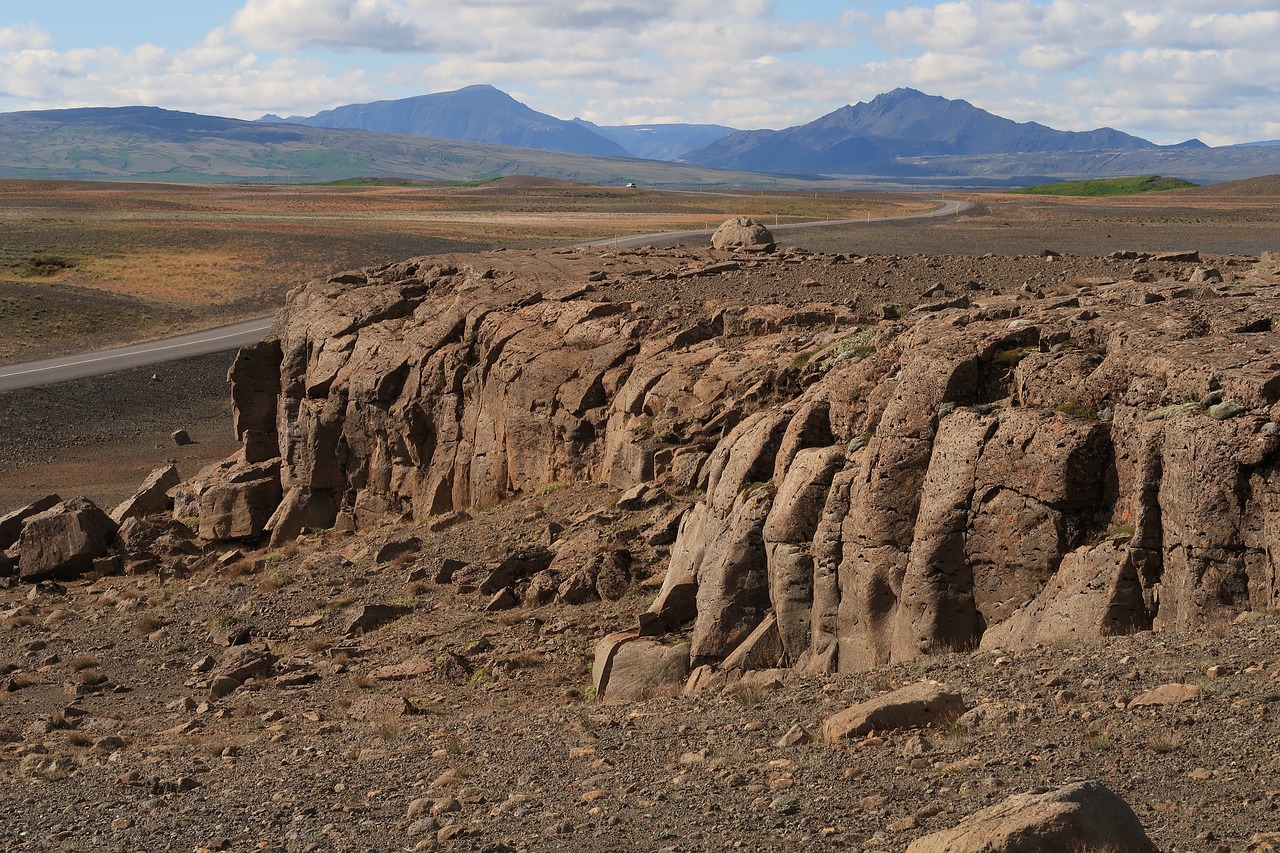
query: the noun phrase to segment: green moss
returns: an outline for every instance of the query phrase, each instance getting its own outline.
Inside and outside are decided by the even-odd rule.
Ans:
[[[1054,411],[1076,419],[1088,421],[1096,421],[1098,417],[1097,411],[1091,406],[1085,403],[1078,401],[1067,401],[1054,406]]]

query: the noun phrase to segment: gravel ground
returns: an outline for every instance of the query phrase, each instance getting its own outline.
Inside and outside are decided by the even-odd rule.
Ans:
[[[1269,614],[1178,636],[1143,634],[1083,644],[1063,643],[1016,652],[955,654],[853,675],[770,679],[718,693],[613,706],[590,702],[589,668],[594,641],[630,624],[647,603],[657,576],[620,601],[485,613],[485,597],[429,581],[443,557],[477,560],[537,539],[551,522],[580,525],[617,496],[594,487],[567,487],[543,497],[510,502],[436,535],[409,525],[355,537],[317,536],[286,552],[170,580],[114,577],[68,584],[63,594],[0,593],[0,628],[8,641],[0,659],[0,765],[11,781],[0,794],[0,838],[9,850],[569,850],[573,851],[779,849],[891,851],[1014,793],[1096,778],[1127,799],[1162,851],[1244,851],[1255,834],[1276,827],[1280,752],[1280,620]],[[925,730],[889,731],[835,746],[821,743],[822,719],[872,695],[928,678],[959,689],[974,716]],[[270,644],[279,675],[253,680],[227,697],[210,699],[208,666],[237,653],[223,644],[238,629]],[[409,614],[363,636],[346,636],[343,616],[354,606],[382,603],[411,607]],[[417,557],[379,564],[373,556],[383,540],[422,535],[426,547]],[[1129,706],[1145,690],[1168,683],[1190,684],[1195,698],[1171,705]],[[643,524],[644,518],[596,516],[611,534]],[[639,565],[660,571],[662,552],[641,552]],[[398,678],[385,668],[408,665]]]

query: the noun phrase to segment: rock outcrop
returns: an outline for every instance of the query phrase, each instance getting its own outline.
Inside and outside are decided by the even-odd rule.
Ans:
[[[681,519],[663,586],[640,625],[649,639],[673,631],[686,640],[690,666],[797,666],[810,671],[852,671],[941,651],[1190,626],[1276,605],[1280,593],[1272,542],[1280,516],[1280,364],[1268,312],[1280,285],[1274,272],[1242,261],[1223,283],[1186,286],[1202,259],[1152,258],[1142,277],[1080,280],[1054,295],[1025,286],[1015,292],[947,298],[872,314],[843,304],[735,299],[724,285],[693,314],[663,305],[666,282],[769,273],[674,252],[611,255],[610,272],[589,275],[597,284],[573,284],[578,269],[551,256],[500,270],[418,260],[319,281],[295,291],[270,341],[242,353],[233,372],[238,435],[276,431],[200,477],[179,498],[207,540],[289,534],[342,516],[360,526],[481,507],[558,482],[592,480],[623,489],[658,480],[693,505]],[[528,604],[576,591],[558,569],[537,579]],[[792,256],[817,275],[848,260]],[[655,300],[620,296],[628,279],[650,287]]]

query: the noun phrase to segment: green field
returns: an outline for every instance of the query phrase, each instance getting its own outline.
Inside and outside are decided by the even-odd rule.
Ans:
[[[1134,195],[1142,193],[1194,187],[1198,184],[1180,179],[1152,175],[1146,176],[1059,182],[1038,185],[1011,191],[1024,194],[1091,197],[1108,197]]]

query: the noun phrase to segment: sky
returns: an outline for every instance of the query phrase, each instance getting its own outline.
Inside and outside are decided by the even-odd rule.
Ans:
[[[0,0],[0,111],[142,104],[221,116],[306,115],[344,104],[408,97],[487,82],[545,114],[609,125],[660,122],[718,123],[741,129],[784,128],[903,86],[973,104],[1005,117],[1073,131],[1108,126],[1166,144],[1196,137],[1214,146],[1280,137],[1280,0],[1127,0],[963,0],[935,4],[876,0],[858,5],[821,0],[206,0],[195,3],[120,0]]]

